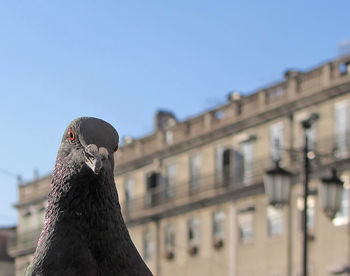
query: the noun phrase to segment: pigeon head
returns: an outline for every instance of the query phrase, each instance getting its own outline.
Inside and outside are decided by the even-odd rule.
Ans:
[[[58,153],[58,158],[76,171],[80,171],[84,169],[91,170],[95,175],[99,175],[105,169],[113,169],[114,165],[113,153],[118,149],[119,140],[119,136],[115,128],[108,123],[100,119],[91,117],[81,117],[74,120],[69,124],[64,133]]]
[[[69,124],[64,133],[57,156],[55,167],[52,178],[50,191],[43,229],[40,236],[32,264],[27,269],[25,276],[78,275],[87,275],[91,276],[104,275],[135,275],[152,276],[152,274],[142,259],[131,239],[121,213],[121,209],[113,176],[114,162],[113,153],[117,150],[119,138],[117,131],[108,123],[100,119],[88,117],[82,117],[74,120]]]

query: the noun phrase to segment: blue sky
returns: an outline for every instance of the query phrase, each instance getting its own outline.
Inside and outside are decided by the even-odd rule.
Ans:
[[[0,119],[2,129],[0,137],[0,225],[14,225],[18,216],[12,206],[17,200],[17,184],[15,179],[2,170],[21,175],[26,182],[32,179],[34,169],[38,170],[41,176],[48,174],[53,168],[60,139],[67,124],[77,116],[92,116],[101,118],[113,124],[122,136],[128,135],[139,137],[152,131],[154,113],[160,108],[172,110],[182,120],[224,102],[229,91],[239,91],[246,94],[281,79],[285,70],[291,68],[306,70],[323,62],[336,57],[339,43],[350,39],[350,30],[348,21],[349,1],[207,1],[203,0],[153,1],[45,1],[41,0],[25,1],[0,1]]]

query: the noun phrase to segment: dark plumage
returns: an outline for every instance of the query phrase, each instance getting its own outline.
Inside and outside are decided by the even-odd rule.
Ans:
[[[122,216],[113,174],[114,163],[113,151],[117,149],[119,139],[118,134],[112,126],[104,121],[96,118],[83,117],[72,121],[65,131],[59,149],[53,174],[44,225],[37,247],[33,261],[26,271],[26,275],[47,276],[60,275],[64,276],[127,275],[152,275],[140,256],[131,240]]]

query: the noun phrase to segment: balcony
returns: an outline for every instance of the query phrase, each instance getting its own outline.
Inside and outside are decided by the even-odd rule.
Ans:
[[[131,221],[135,219],[145,218],[151,216],[163,214],[168,211],[174,211],[179,208],[185,208],[194,204],[203,204],[212,200],[216,200],[221,197],[232,196],[234,199],[234,194],[251,192],[256,189],[262,189],[262,181],[263,173],[269,163],[267,157],[262,160],[256,160],[253,164],[249,166],[249,170],[243,170],[239,175],[231,173],[228,168],[223,169],[221,174],[216,173],[208,175],[201,175],[184,183],[175,183],[175,185],[167,185],[166,178],[155,188],[148,190],[145,196],[140,197],[129,200],[122,205],[123,213],[127,221]]]
[[[127,221],[132,221],[154,216],[162,216],[169,212],[174,212],[183,208],[189,208],[196,204],[205,204],[211,201],[220,202],[221,198],[229,197],[233,199],[243,195],[259,191],[263,192],[262,181],[265,170],[272,165],[270,156],[258,160],[254,160],[253,164],[241,164],[235,167],[224,167],[221,171],[208,175],[200,175],[181,183],[173,183],[168,186],[166,177],[153,188],[148,190],[145,196],[138,197],[123,203],[122,204],[123,213]],[[311,172],[319,174],[323,172],[322,168],[329,168],[331,164],[338,166],[349,163],[350,153],[350,131],[344,131],[341,137],[333,134],[316,141],[313,146],[314,150],[310,152],[311,166]],[[300,165],[302,153],[302,149],[300,148],[292,151],[288,150],[283,154],[285,157],[282,161],[282,165],[297,174],[300,169]],[[322,164],[318,157],[322,155]]]

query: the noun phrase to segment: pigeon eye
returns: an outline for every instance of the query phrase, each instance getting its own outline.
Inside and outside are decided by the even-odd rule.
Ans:
[[[114,152],[116,152],[118,149],[119,145],[117,145],[113,151]]]
[[[71,142],[73,142],[75,139],[75,134],[72,128],[70,128],[68,132],[68,137]]]

